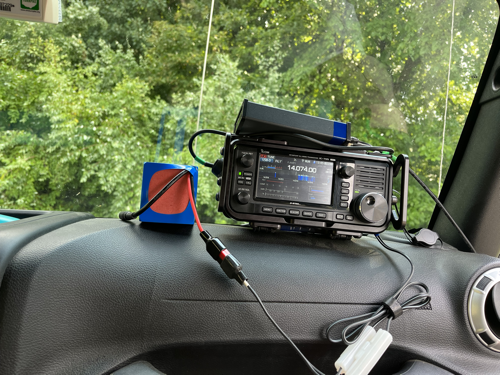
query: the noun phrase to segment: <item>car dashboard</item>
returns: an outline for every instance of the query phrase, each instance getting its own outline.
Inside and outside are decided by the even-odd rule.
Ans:
[[[250,292],[227,277],[207,253],[197,230],[190,226],[152,224],[97,218],[89,214],[52,212],[1,225],[0,235],[0,265],[4,274],[0,292],[0,374],[119,374],[137,363],[165,374],[263,374],[270,373],[304,374],[309,370],[267,318]],[[327,374],[336,373],[335,362],[345,348],[344,344],[332,344],[327,340],[326,329],[333,321],[374,310],[403,284],[410,271],[410,265],[402,256],[384,249],[372,235],[350,240],[335,240],[316,235],[284,232],[270,233],[257,232],[248,227],[205,224],[205,229],[222,240],[243,265],[245,274],[273,317],[316,367]],[[407,311],[392,322],[390,329],[394,341],[370,374],[399,374],[411,360],[415,362],[406,374],[497,374],[500,354],[484,345],[474,333],[469,319],[468,298],[474,284],[486,271],[500,267],[500,260],[489,256],[462,252],[444,243],[432,249],[413,246],[398,232],[384,232],[384,241],[411,258],[415,267],[413,281],[426,283],[432,297],[430,304],[420,309]],[[419,370],[417,364],[431,366]]]

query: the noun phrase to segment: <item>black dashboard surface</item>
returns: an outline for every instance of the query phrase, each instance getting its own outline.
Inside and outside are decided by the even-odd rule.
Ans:
[[[272,373],[289,373],[306,374],[307,370],[267,319],[249,291],[227,277],[207,253],[196,228],[180,226],[155,226],[109,219],[89,219],[67,225],[40,236],[24,246],[9,264],[0,291],[0,374],[107,374],[137,359],[147,359],[167,374],[233,374]],[[370,311],[397,290],[408,276],[410,267],[404,258],[381,247],[374,237],[342,241],[311,235],[291,233],[258,233],[244,227],[205,225],[212,235],[220,238],[243,265],[250,283],[257,291],[278,323],[311,357],[316,366],[327,373],[334,373],[334,362],[345,346],[330,344],[325,337],[325,327],[334,320]],[[397,372],[408,359],[421,359],[458,374],[498,374],[500,355],[482,346],[472,333],[467,316],[467,297],[472,283],[483,270],[500,266],[499,260],[488,256],[460,252],[454,249],[415,248],[392,233],[383,236],[388,243],[410,256],[416,266],[413,281],[426,282],[432,295],[431,307],[407,312],[390,325],[394,342],[372,373],[388,374]]]

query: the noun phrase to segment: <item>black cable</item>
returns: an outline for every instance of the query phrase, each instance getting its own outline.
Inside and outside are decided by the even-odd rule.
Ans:
[[[362,142],[354,138],[356,144],[362,144],[362,146],[347,146],[333,145],[302,134],[281,132],[264,132],[260,133],[256,133],[237,136],[242,138],[263,136],[268,135],[284,135],[303,139],[329,149],[339,151],[375,151],[388,153],[392,155],[394,152],[393,148],[378,146],[371,146],[370,144]],[[206,167],[213,168],[215,164],[207,162],[194,153],[193,144],[194,140],[200,135],[205,133],[221,135],[226,135],[226,132],[212,129],[203,129],[194,133],[190,138],[188,142],[188,149],[194,159]]]
[[[391,322],[394,318],[393,312],[384,301],[375,311],[351,317],[338,320],[334,322],[327,328],[326,333],[327,337],[331,342],[336,343],[344,342],[347,346],[356,342],[361,332],[366,326],[371,325],[375,327],[385,319],[388,319],[386,328],[389,332]],[[392,300],[397,301],[401,296],[404,291],[411,287],[421,288],[423,291],[411,297],[405,301],[399,304],[402,311],[410,309],[416,309],[425,306],[430,302],[431,298],[428,287],[424,283],[414,282],[410,282],[414,272],[414,267],[410,258],[402,252],[389,246],[376,234],[376,238],[383,247],[391,251],[399,254],[408,260],[411,268],[410,273],[404,284],[386,302]],[[339,324],[350,321],[355,321],[342,329],[341,339],[335,339],[331,337],[330,333],[333,328]],[[355,337],[351,340],[349,339]]]
[[[409,172],[410,174],[422,187],[431,197],[443,212],[457,230],[467,245],[472,251],[474,253],[476,253],[476,250],[463,232],[443,205],[435,195],[418,176],[410,167]]]
[[[396,298],[399,297],[402,292],[408,285],[414,273],[414,267],[413,263],[409,257],[405,254],[399,250],[393,248],[389,246],[382,240],[378,234],[375,236],[378,241],[382,246],[390,251],[397,253],[407,259],[410,265],[411,270],[409,275],[407,279],[403,285],[394,295]]]
[[[376,311],[348,318],[341,319],[331,324],[327,329],[326,333],[329,340],[334,343],[344,342],[347,345],[354,344],[359,336],[357,336],[350,342],[349,338],[361,331],[368,325],[375,327],[385,319],[387,319],[386,330],[389,331],[391,323],[394,318],[392,311],[384,302]],[[399,305],[402,311],[421,308],[430,302],[431,298],[428,287],[422,283],[410,282],[414,272],[414,266],[410,258],[402,252],[389,246],[376,234],[377,239],[382,246],[391,251],[399,254],[408,260],[411,268],[410,273],[403,286],[398,289],[388,301],[392,299],[396,302],[405,290],[411,287],[421,288],[423,291],[411,297]],[[267,317],[281,334],[290,344],[304,361],[311,372],[316,375],[324,375],[321,371],[316,368],[303,354],[289,337],[279,326],[267,310],[262,301],[254,289],[246,282],[247,287],[255,297]],[[330,335],[331,329],[338,324],[352,320],[356,321],[344,328],[341,339],[333,339]],[[340,375],[343,369],[339,369],[335,375]]]
[[[476,250],[463,232],[448,212],[444,206],[435,195],[425,184],[416,174],[410,167],[409,172],[412,176],[423,188],[431,197],[443,212],[457,230],[467,245],[472,251],[474,253],[476,253]]]
[[[311,137],[301,134],[296,133],[276,132],[263,132],[261,133],[257,133],[245,135],[245,136],[252,137],[270,135],[283,135],[290,136],[303,139],[330,149],[340,151],[349,151],[347,150],[356,151],[368,151],[389,152],[391,155],[395,152],[392,148],[380,146],[362,145],[364,146],[347,146],[335,145],[320,141]]]
[[[272,317],[267,310],[264,305],[262,301],[254,289],[247,283],[247,287],[252,293],[260,305],[263,310],[265,314],[272,323],[285,339],[287,340],[300,356],[306,364],[311,371],[313,373],[317,375],[326,375],[319,370],[309,361],[295,344],[288,336],[279,326]],[[340,370],[336,373],[340,375]]]
[[[405,226],[403,229],[403,231],[407,240],[412,244],[413,244],[413,239],[412,237],[406,228]],[[399,210],[397,205],[394,205],[395,209],[396,212],[398,216],[400,215]],[[397,190],[393,189],[393,192],[397,193],[400,197],[400,193]]]
[[[442,249],[444,245],[444,243],[441,238],[438,238],[438,239],[441,243],[441,247],[440,248]]]
[[[386,330],[388,333],[390,330],[390,323],[391,323],[393,319],[394,318],[390,317],[387,319]]]
[[[475,249],[466,236],[452,217],[441,202],[440,202],[438,198],[427,186],[410,167],[409,172],[411,175],[422,187],[430,196],[435,202],[443,212],[457,230],[467,245],[472,251],[472,252],[476,253]],[[404,228],[405,235],[410,242],[413,243],[411,235],[408,232],[406,228]],[[396,210],[399,216],[398,209],[396,205]],[[394,192],[400,193],[393,189]],[[443,243],[441,239],[439,240]]]
[[[119,218],[124,221],[132,220],[139,216],[143,213],[150,207],[172,186],[181,178],[190,172],[187,170],[182,170],[169,181],[150,201],[145,205],[137,211],[132,213],[128,211],[120,212],[119,214]]]
[[[406,228],[403,228],[403,231],[408,241],[412,244],[413,244],[413,238]]]
[[[225,136],[227,133],[223,131],[216,130],[210,129],[203,129],[194,133],[190,138],[188,144],[189,151],[195,160],[200,163],[207,167],[213,168],[214,164],[205,161],[196,155],[193,148],[193,143],[196,138],[200,135],[205,133],[221,135]]]

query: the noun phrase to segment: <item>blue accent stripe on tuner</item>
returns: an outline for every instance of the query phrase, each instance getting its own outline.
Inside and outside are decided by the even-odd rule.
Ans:
[[[346,141],[347,137],[347,124],[345,123],[340,122],[336,121],[333,121],[333,135],[332,139],[327,143],[335,145],[340,145],[344,143]]]

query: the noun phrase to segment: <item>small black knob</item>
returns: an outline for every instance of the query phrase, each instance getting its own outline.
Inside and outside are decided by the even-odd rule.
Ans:
[[[249,202],[250,198],[250,194],[242,191],[237,194],[237,200],[242,204],[247,204]]]
[[[216,193],[215,197],[216,201],[219,201],[220,197],[220,193]]]
[[[248,154],[246,154],[241,157],[240,161],[243,166],[248,168],[249,167],[253,166],[254,162],[254,158],[250,155]]]
[[[217,178],[217,185],[220,186],[221,186],[222,182],[222,177],[218,177],[220,178]]]
[[[339,175],[343,178],[349,178],[353,176],[355,171],[355,170],[353,167],[349,166],[343,166],[339,171]]]
[[[220,155],[223,156],[224,156],[224,147],[221,147],[220,150]]]

